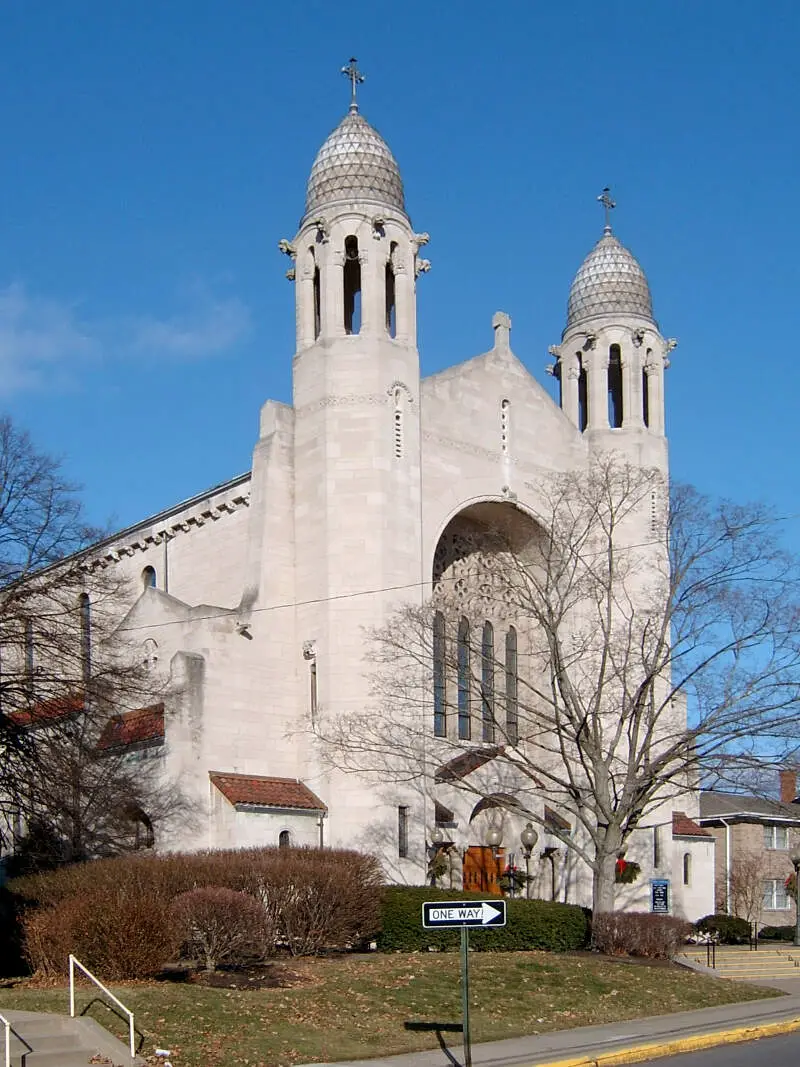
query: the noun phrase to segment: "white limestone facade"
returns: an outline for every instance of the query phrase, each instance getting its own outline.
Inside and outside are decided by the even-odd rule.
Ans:
[[[390,878],[419,884],[425,879],[434,814],[433,790],[368,783],[358,776],[330,769],[307,726],[314,715],[337,717],[367,707],[372,698],[366,636],[403,600],[421,604],[431,598],[436,550],[450,524],[486,505],[536,516],[547,475],[585,469],[595,453],[611,452],[667,475],[663,376],[672,345],[654,321],[645,275],[608,227],[573,282],[566,330],[552,352],[562,400],[556,404],[511,350],[509,316],[494,314],[490,347],[483,353],[422,380],[417,347],[416,286],[429,266],[422,253],[429,235],[415,232],[406,212],[399,169],[387,145],[353,106],[319,151],[308,185],[306,209],[295,237],[281,242],[294,284],[296,331],[292,405],[269,400],[262,407],[251,471],[122,532],[96,549],[101,562],[130,576],[134,599],[121,630],[153,670],[154,685],[165,693],[165,770],[178,778],[195,803],[197,820],[156,843],[162,848],[294,843],[378,848]],[[555,837],[542,833],[535,859],[536,892],[588,904],[591,880]],[[672,807],[697,815],[697,793],[690,789],[635,834],[629,850],[644,866],[632,903],[647,908],[655,826],[672,836]],[[673,894],[674,909],[693,918],[713,910],[713,848],[699,836],[691,892]],[[484,844],[464,802],[444,790],[440,802],[453,809],[452,841],[462,850]],[[663,841],[661,873],[678,887],[684,847]],[[515,847],[523,821],[510,819],[506,849]],[[399,817],[406,820],[407,842],[399,842]]]

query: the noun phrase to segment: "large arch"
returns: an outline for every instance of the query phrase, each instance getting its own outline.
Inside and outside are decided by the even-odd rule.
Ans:
[[[520,678],[524,671],[530,677],[536,630],[530,610],[526,610],[525,573],[542,566],[549,541],[544,529],[531,515],[508,501],[481,500],[471,503],[452,516],[440,534],[431,565],[433,621],[435,736],[486,744],[517,745],[520,740],[521,709],[525,694]]]

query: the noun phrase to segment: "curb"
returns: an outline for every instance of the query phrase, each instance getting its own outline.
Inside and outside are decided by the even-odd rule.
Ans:
[[[671,1055],[780,1035],[800,1030],[800,1017],[779,1022],[738,1028],[691,1036],[664,1042],[654,1042],[613,1050],[609,1052],[551,1061],[538,1061],[530,1067],[613,1067],[617,1065],[636,1063]]]

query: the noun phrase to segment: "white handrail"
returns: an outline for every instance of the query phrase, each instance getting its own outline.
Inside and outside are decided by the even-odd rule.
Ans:
[[[28,1052],[34,1051],[27,1041],[12,1027],[10,1022],[4,1015],[0,1014],[0,1023],[2,1023],[4,1028],[4,1046],[5,1056],[4,1054],[5,1067],[11,1067],[10,1056],[10,1038],[12,1032],[15,1036],[25,1046]],[[21,1061],[24,1067],[26,1054],[22,1054]]]
[[[129,1021],[129,1046],[131,1058],[134,1059],[136,1054],[135,1047],[134,1014],[74,956],[70,953],[69,958],[70,1000],[70,1016],[75,1018],[75,999],[74,970],[76,966],[123,1011],[127,1014]]]

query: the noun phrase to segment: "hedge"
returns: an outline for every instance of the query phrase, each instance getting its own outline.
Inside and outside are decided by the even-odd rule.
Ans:
[[[470,947],[479,951],[510,951],[535,949],[557,951],[569,951],[586,947],[589,939],[589,912],[577,906],[539,900],[507,899],[507,926],[470,930]],[[461,943],[459,929],[438,930],[422,928],[422,903],[426,901],[483,899],[482,894],[451,891],[426,887],[394,887],[388,887],[384,895],[381,914],[381,930],[377,938],[378,948],[383,951],[424,951],[430,949],[453,949]]]
[[[796,927],[793,925],[781,925],[777,926],[771,925],[766,925],[760,929],[758,936],[760,940],[774,940],[790,942],[794,941]]]
[[[170,907],[177,895],[199,888],[213,887],[247,893],[265,907],[270,924],[276,932],[276,948],[294,955],[309,955],[332,949],[348,949],[374,937],[378,927],[382,880],[379,863],[374,857],[347,850],[252,848],[248,849],[130,856],[73,865],[53,872],[13,880],[8,887],[26,905],[23,919],[26,955],[33,969],[45,974],[64,974],[68,953],[73,953],[102,977],[111,979],[144,978],[155,974],[176,957],[182,939]]]
[[[721,944],[743,944],[749,941],[751,934],[751,927],[749,921],[724,913],[716,913],[702,918],[695,923],[695,928],[698,932],[716,934]]]

